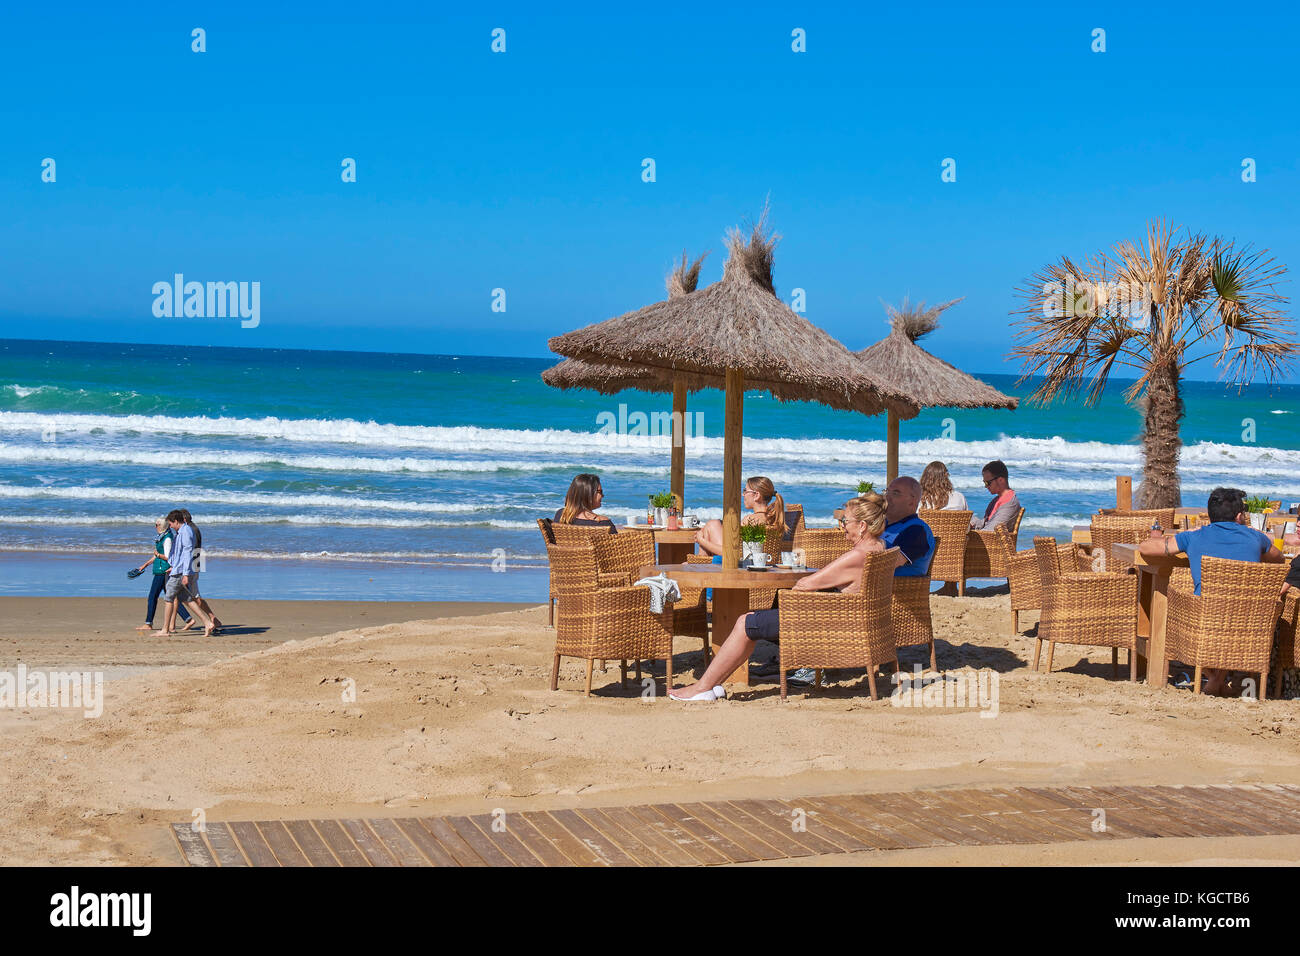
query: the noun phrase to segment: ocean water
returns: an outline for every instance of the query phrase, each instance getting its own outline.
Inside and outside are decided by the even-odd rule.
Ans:
[[[645,513],[646,495],[668,488],[669,436],[655,433],[669,398],[631,391],[615,396],[549,389],[540,380],[544,359],[147,346],[0,340],[0,593],[137,595],[148,586],[127,580],[124,571],[150,550],[153,518],[182,505],[192,510],[209,554],[204,594],[245,598],[426,599],[545,600],[545,556],[535,519],[557,509],[573,473],[599,472],[607,496],[603,510],[620,522]],[[900,468],[917,476],[928,461],[942,458],[974,508],[987,502],[979,470],[988,459],[1003,458],[1027,511],[1021,541],[1042,533],[1063,539],[1097,507],[1113,504],[1116,474],[1140,476],[1139,418],[1113,386],[1094,409],[1075,403],[1001,411],[928,410],[901,426]],[[1203,504],[1210,488],[1225,483],[1274,498],[1300,500],[1299,388],[1188,383],[1182,466],[1184,504]],[[824,526],[861,479],[883,481],[885,421],[750,393],[745,403],[744,473],[769,475],[788,502],[803,503],[809,525]],[[721,516],[722,395],[707,391],[689,399],[687,458],[687,509],[705,518]],[[1011,375],[980,376],[1005,392],[1026,395]]]

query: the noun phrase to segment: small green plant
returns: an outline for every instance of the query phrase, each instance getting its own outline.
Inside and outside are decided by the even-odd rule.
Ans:
[[[874,484],[869,481],[860,481],[857,487],[857,493],[860,495],[865,495],[874,492]]]
[[[766,528],[765,524],[749,524],[740,526],[740,535],[742,542],[749,543],[758,543],[765,542],[766,538]]]
[[[671,492],[656,493],[650,496],[653,507],[658,508],[667,508],[672,507],[675,503],[675,498]]]
[[[1247,512],[1252,513],[1262,513],[1268,506],[1269,502],[1267,498],[1260,496],[1253,496],[1245,499],[1245,504]]]

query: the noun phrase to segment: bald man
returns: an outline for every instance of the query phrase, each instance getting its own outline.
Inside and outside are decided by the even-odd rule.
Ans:
[[[916,515],[921,496],[919,481],[909,476],[899,476],[886,489],[886,526],[881,537],[886,548],[898,547],[900,551],[895,576],[924,576],[928,573],[935,549],[935,539],[930,527]]]

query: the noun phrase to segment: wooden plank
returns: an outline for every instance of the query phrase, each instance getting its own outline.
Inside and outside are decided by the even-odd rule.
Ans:
[[[640,867],[654,867],[666,865],[664,858],[655,853],[645,841],[615,822],[599,808],[581,808],[574,811],[579,817],[616,846]],[[686,865],[695,865],[692,860]]]
[[[1214,820],[1225,835],[1254,836],[1278,833],[1281,821],[1266,811],[1250,806],[1242,800],[1231,795],[1218,796],[1188,788],[1176,787],[1160,787],[1161,791],[1168,803],[1178,808],[1185,815],[1206,817]]]
[[[1101,798],[1105,802],[1129,805],[1117,805],[1105,811],[1108,826],[1117,823],[1153,831],[1152,835],[1160,837],[1181,837],[1210,835],[1216,831],[1208,831],[1202,827],[1191,825],[1188,821],[1181,819],[1177,813],[1169,813],[1155,805],[1155,800],[1146,805],[1138,794],[1128,793],[1121,798],[1107,795]]]
[[[370,862],[336,820],[330,819],[313,820],[312,824],[323,841],[337,859],[342,867],[370,867]]]
[[[236,821],[229,823],[230,829],[251,866],[256,867],[270,866],[275,867],[280,865],[271,849],[264,839],[254,823],[247,821]]]
[[[373,867],[394,867],[400,865],[397,859],[386,848],[383,841],[366,821],[358,819],[345,819],[338,821],[341,827]]]
[[[672,837],[661,829],[642,820],[627,807],[604,807],[599,810],[600,814],[649,848],[668,865],[677,866],[698,866],[701,862],[699,858],[691,854]],[[585,817],[588,811],[581,811]]]
[[[594,827],[584,818],[571,809],[551,810],[551,815],[567,830],[584,844],[608,866],[625,867],[634,867],[638,865],[614,840]]]
[[[483,833],[468,817],[443,817],[442,822],[471,848],[474,853],[488,866],[501,867],[515,867],[515,861],[499,847],[496,842]]]
[[[840,852],[838,847],[805,830],[799,831],[794,830],[792,821],[784,821],[784,827],[774,822],[775,818],[752,813],[743,806],[744,801],[728,801],[721,805],[729,816],[733,816],[747,829],[789,857],[798,857]]]
[[[945,792],[948,797],[964,808],[967,812],[987,820],[1010,832],[1022,835],[1025,843],[1050,843],[1082,838],[1073,832],[1066,834],[1065,829],[1053,826],[1028,809],[1023,801],[1018,801],[1004,792],[987,790],[956,790]]]
[[[826,824],[822,825],[815,814],[810,817],[806,808],[801,807],[804,830],[797,833],[793,832],[793,824],[797,818],[786,804],[776,800],[748,799],[734,802],[739,807],[776,830],[790,829],[794,838],[801,839],[817,853],[832,853],[845,852],[846,848],[854,843],[853,839]]]
[[[877,849],[908,849],[920,847],[932,847],[934,838],[911,827],[896,817],[847,793],[841,795],[818,797],[818,808],[828,810],[861,830],[864,838]]]
[[[577,866],[605,866],[609,865],[604,859],[571,833],[551,815],[543,811],[532,811],[519,814]]]
[[[870,799],[878,802],[902,820],[908,822],[917,830],[929,835],[930,845],[954,844],[959,845],[984,845],[987,841],[986,835],[972,827],[958,825],[946,819],[946,814],[938,809],[921,794],[896,792],[885,794],[871,794]]]
[[[545,864],[528,849],[515,833],[511,832],[509,815],[498,818],[490,814],[471,815],[468,820],[506,856],[518,867],[541,867]],[[505,829],[494,829],[494,824],[499,819]],[[457,821],[453,819],[452,824],[461,832]]]
[[[207,823],[205,836],[220,866],[225,867],[247,867],[248,863],[240,849],[236,840],[225,823]]]
[[[1268,808],[1287,817],[1294,816],[1300,808],[1287,794],[1260,786],[1243,786],[1231,787],[1219,785],[1210,788],[1225,793],[1232,793],[1235,799],[1239,799],[1256,806]]]
[[[724,814],[717,805],[704,802],[697,802],[688,804],[681,804],[682,808],[718,833],[732,840],[760,860],[788,859],[789,855],[781,851],[770,841],[764,839],[743,825],[738,815],[733,811],[731,815]]]
[[[394,820],[389,818],[373,818],[365,821],[385,848],[402,867],[427,867],[431,865],[427,858],[421,853]]]
[[[339,863],[309,822],[305,820],[286,821],[284,825],[312,867],[338,867]]]
[[[1201,806],[1193,808],[1176,803],[1172,790],[1151,786],[1126,788],[1106,788],[1122,791],[1144,806],[1144,812],[1154,815],[1153,823],[1181,829],[1183,836],[1231,836],[1231,831],[1223,825],[1217,814],[1207,814]]]
[[[393,820],[396,825],[422,855],[435,867],[459,867],[459,863],[421,823],[417,818],[404,817]]]
[[[1087,811],[1067,808],[1055,801],[1030,792],[1021,787],[992,791],[1006,793],[1023,808],[1027,816],[1047,835],[1055,834],[1055,842],[1070,842],[1108,836],[1119,836],[1108,831],[1099,832],[1092,831],[1091,816]]]
[[[510,816],[510,830],[545,866],[558,867],[567,867],[576,865],[520,813],[516,812]]]
[[[192,829],[190,823],[172,823],[171,828],[180,848],[183,857],[190,866],[201,867],[217,867],[217,861],[204,841],[201,833]]]
[[[842,846],[845,853],[881,849],[880,845],[871,831],[858,825],[833,804],[821,798],[814,797],[782,801],[791,811],[801,810],[806,814],[809,829],[816,827],[817,834]]]
[[[294,841],[287,828],[279,821],[257,821],[256,826],[275,856],[281,867],[306,867],[311,864]]]
[[[693,837],[690,833],[667,818],[648,805],[627,808],[646,826],[670,840],[680,849],[692,856],[699,865],[716,865],[731,862],[720,850]]]
[[[448,824],[444,818],[436,817],[425,817],[418,820],[435,841],[462,867],[484,867],[489,865],[457,831]]]
[[[1025,830],[998,820],[993,816],[973,812],[969,806],[946,791],[932,791],[925,794],[929,801],[954,826],[967,826],[983,836],[984,840],[993,845],[1030,843],[1035,841]]]
[[[718,833],[694,816],[691,812],[676,804],[651,804],[653,809],[691,835],[699,842],[715,849],[731,862],[755,862],[758,858],[728,836]]]

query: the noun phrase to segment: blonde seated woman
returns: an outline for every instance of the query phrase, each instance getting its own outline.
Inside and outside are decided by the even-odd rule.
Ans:
[[[852,548],[825,568],[797,581],[794,590],[834,590],[846,593],[858,592],[866,555],[887,550],[880,536],[886,525],[886,502],[882,495],[871,493],[846,501],[842,527]],[[713,661],[696,683],[670,692],[671,699],[686,701],[712,701],[726,696],[719,683],[747,661],[760,638],[778,643],[779,613],[777,607],[768,610],[752,611],[741,617],[714,656]],[[907,560],[900,552],[898,560],[901,565]]]
[[[935,510],[968,510],[968,505],[964,494],[954,490],[949,472],[944,462],[935,460],[927,465],[920,478],[921,497],[920,508]]]
[[[792,543],[794,526],[787,514],[782,496],[776,493],[773,483],[768,478],[759,476],[748,478],[742,496],[743,507],[752,511],[741,520],[743,525],[766,523],[770,528],[781,524],[784,542]],[[701,553],[715,556],[723,553],[723,540],[722,521],[712,518],[696,533],[695,540]]]

